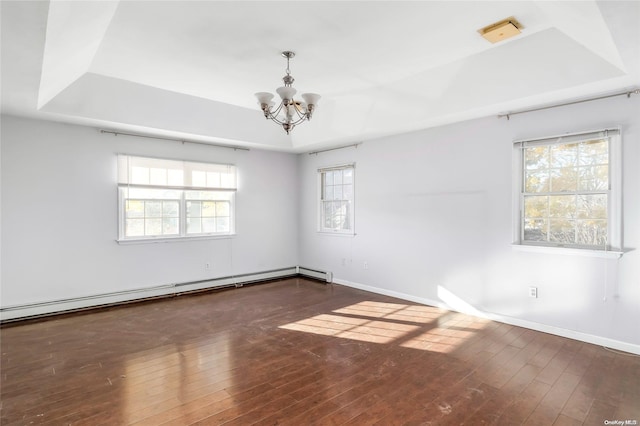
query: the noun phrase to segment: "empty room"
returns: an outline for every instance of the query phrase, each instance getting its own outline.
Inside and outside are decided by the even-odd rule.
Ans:
[[[9,1],[1,1],[0,423],[4,425],[405,425],[638,425],[640,414],[640,1]]]

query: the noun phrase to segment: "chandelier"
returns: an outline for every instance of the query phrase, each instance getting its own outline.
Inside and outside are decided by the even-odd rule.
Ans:
[[[310,93],[305,93],[301,95],[303,100],[293,100],[297,90],[292,87],[294,80],[290,73],[289,62],[296,54],[291,51],[284,51],[281,55],[287,59],[286,75],[283,78],[284,86],[280,87],[276,90],[281,99],[280,102],[274,110],[275,102],[272,100],[274,95],[267,92],[260,92],[255,94],[266,119],[270,119],[282,126],[287,134],[297,125],[306,120],[310,120],[321,95]]]

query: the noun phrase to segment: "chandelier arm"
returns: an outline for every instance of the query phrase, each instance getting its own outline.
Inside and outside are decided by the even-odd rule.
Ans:
[[[293,122],[289,123],[293,126],[297,125],[305,121],[305,119],[306,118],[303,117],[299,118],[295,121],[291,121]]]
[[[294,105],[294,109],[296,113],[297,116],[303,121],[307,118],[306,113],[302,113],[298,110],[297,105]]]
[[[270,110],[270,114],[274,116],[277,116],[281,111],[283,109],[284,103],[282,100],[278,105],[278,107],[273,111]]]
[[[272,114],[269,114],[269,119],[281,125],[285,124],[286,123],[282,121],[277,118],[278,117]]]

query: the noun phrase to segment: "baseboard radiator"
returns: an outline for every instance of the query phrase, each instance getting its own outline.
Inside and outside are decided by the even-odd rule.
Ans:
[[[169,284],[137,289],[73,298],[4,307],[0,308],[0,322],[5,323],[20,320],[88,309],[99,307],[116,305],[148,299],[175,296],[193,292],[217,289],[228,287],[240,287],[244,285],[277,279],[299,276],[311,278],[328,283],[332,283],[332,273],[304,267],[296,266],[273,270],[181,283]]]

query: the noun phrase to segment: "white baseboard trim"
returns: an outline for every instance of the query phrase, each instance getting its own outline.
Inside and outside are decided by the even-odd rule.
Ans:
[[[395,291],[371,286],[337,278],[333,278],[333,283],[409,301],[436,307],[488,319],[494,321],[542,332],[572,339],[605,347],[639,355],[640,355],[640,345],[576,331],[548,325],[522,319],[474,309],[470,310],[456,309],[440,301],[423,298]]]
[[[0,321],[6,321],[17,320],[85,309],[131,302],[138,300],[160,297],[174,296],[194,291],[213,289],[236,286],[257,282],[299,275],[308,276],[330,282],[330,272],[323,275],[320,271],[306,270],[299,271],[298,266],[279,269],[191,282],[170,284],[88,296],[4,307],[0,308]]]

